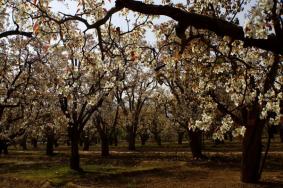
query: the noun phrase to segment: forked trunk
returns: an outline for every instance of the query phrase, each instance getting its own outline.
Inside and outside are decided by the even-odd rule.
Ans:
[[[262,153],[262,140],[261,140],[264,123],[263,121],[259,119],[259,115],[255,112],[251,113],[250,113],[248,118],[245,135],[244,136],[242,148],[242,159],[241,174],[241,178],[242,182],[251,183],[255,183],[259,181],[260,177],[261,151]]]

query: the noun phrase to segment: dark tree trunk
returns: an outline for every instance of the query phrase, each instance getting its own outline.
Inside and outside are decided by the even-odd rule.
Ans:
[[[111,129],[111,131],[109,139],[109,145],[113,145],[113,143],[116,147],[118,144],[118,133],[116,132],[118,132],[116,127],[115,127]]]
[[[133,125],[127,125],[127,133],[128,149],[129,151],[133,151],[136,150],[135,144],[136,134],[135,127],[138,126],[134,123],[131,124]]]
[[[48,156],[52,156],[54,153],[54,135],[50,134],[52,135],[47,135],[47,142],[46,149],[46,153]]]
[[[59,139],[58,138],[54,138],[54,145],[56,149],[59,145],[58,141]],[[54,136],[55,136],[55,135],[54,134]]]
[[[81,137],[79,140],[79,146],[82,147],[84,143],[83,139]]]
[[[117,146],[118,146],[118,131],[116,129],[114,136],[114,145]]]
[[[134,132],[132,131],[128,131],[128,150],[132,151],[136,150],[135,143],[135,138],[136,136]]]
[[[264,123],[263,121],[259,119],[259,114],[255,112],[251,112],[249,115],[247,122],[246,130],[243,141],[242,150],[242,158],[241,175],[241,179],[243,182],[250,183],[255,183],[259,181],[260,177],[259,173],[260,171],[261,158],[262,146],[262,140],[261,140]]]
[[[144,146],[146,142],[146,139],[143,139],[141,136],[141,145]]]
[[[141,133],[140,135],[141,145],[145,145],[146,141],[148,140],[149,136],[147,133]]]
[[[158,146],[161,146],[161,138],[159,134],[157,133],[155,133],[154,136],[154,138]]]
[[[87,137],[85,137],[83,143],[83,151],[89,151],[90,145],[90,139]]]
[[[177,132],[178,134],[178,144],[181,145],[183,141],[184,133],[183,131],[179,131]]]
[[[23,150],[27,150],[27,134],[26,136],[25,134],[21,140],[20,144]]]
[[[82,171],[81,167],[80,169],[80,164],[79,147],[79,133],[77,128],[78,126],[73,125],[72,128],[71,127],[69,133],[71,144],[71,151],[70,164],[70,168],[77,171]]]
[[[101,135],[101,156],[105,157],[109,156],[109,141],[107,135],[103,135],[102,137]]]
[[[2,154],[2,150],[4,154],[8,154],[8,145],[6,140],[0,140],[0,154]]]
[[[114,141],[113,135],[111,134],[110,133],[109,141],[109,145],[112,146]]]
[[[281,118],[282,120],[280,122],[280,138],[282,144],[283,142],[283,118]]]
[[[193,130],[188,130],[188,133],[190,141],[190,146],[192,155],[194,159],[199,159],[204,158],[204,155],[202,153],[202,132],[199,130],[191,131]]]
[[[31,141],[31,143],[34,149],[38,148],[37,147],[37,142],[38,142],[36,138],[32,138]]]
[[[280,100],[280,112],[281,116],[280,121],[280,138],[282,144],[283,142],[283,115],[282,117],[283,111],[283,100]]]

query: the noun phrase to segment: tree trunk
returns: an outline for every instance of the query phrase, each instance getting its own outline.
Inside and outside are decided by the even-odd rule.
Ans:
[[[262,146],[262,142],[261,138],[264,125],[263,121],[259,119],[259,114],[255,112],[252,112],[248,118],[249,118],[247,123],[246,130],[243,141],[242,150],[242,158],[241,175],[241,179],[243,182],[250,183],[254,183],[258,182],[260,178],[259,174],[260,170],[261,156]]]
[[[283,128],[281,128],[280,131],[280,138],[282,144],[283,142]]]
[[[60,139],[58,138],[54,138],[54,145],[56,149],[59,145],[58,140]],[[55,135],[53,136],[55,137]]]
[[[114,145],[117,146],[118,146],[118,131],[116,129],[114,136]]]
[[[31,143],[34,149],[38,148],[37,147],[37,139],[36,138],[32,138],[31,141]]]
[[[188,133],[190,141],[190,146],[192,155],[194,159],[199,159],[204,158],[204,155],[202,153],[202,132],[199,130],[191,131],[193,130],[188,130]]]
[[[78,171],[82,171],[81,167],[80,169],[80,164],[79,147],[79,133],[77,128],[78,127],[73,125],[70,129],[69,133],[70,133],[71,148],[70,166],[71,169]]]
[[[159,134],[157,132],[155,135],[154,133],[154,138],[158,146],[161,146],[161,138]]]
[[[115,127],[111,129],[111,131],[109,139],[109,145],[111,145],[112,147],[113,143],[116,147],[118,144],[118,137],[117,132],[118,132],[116,127]]]
[[[143,145],[144,146],[149,137],[150,136],[146,133],[141,133],[140,135],[141,145]]]
[[[46,149],[46,153],[48,156],[52,156],[54,153],[54,146],[53,148],[54,144],[54,135],[47,135],[47,142]]]
[[[109,141],[107,137],[107,135],[103,135],[105,136],[101,136],[101,155],[102,157],[106,157],[109,156]]]
[[[4,154],[8,154],[8,145],[6,140],[0,140],[0,154],[2,154],[2,150]]]
[[[146,139],[143,139],[141,136],[141,145],[144,146],[146,142]]]
[[[178,144],[181,145],[183,141],[184,133],[183,131],[179,131],[177,132],[178,136]]]
[[[280,133],[280,139],[282,144],[283,142],[283,117],[281,117],[280,122],[280,131],[279,129]]]
[[[23,150],[27,150],[27,135],[23,135],[23,139],[22,137],[20,144]]]
[[[127,127],[127,133],[128,149],[129,151],[133,151],[136,150],[135,143],[136,136],[136,132],[135,129],[136,125],[137,124],[133,123],[132,124],[127,126],[126,129]]]
[[[134,131],[128,131],[128,150],[132,151],[136,150],[135,143],[135,133],[132,132]]]
[[[90,143],[90,139],[87,137],[85,137],[83,143],[83,151],[89,151]]]

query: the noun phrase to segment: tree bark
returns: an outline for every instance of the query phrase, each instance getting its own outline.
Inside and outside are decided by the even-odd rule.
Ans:
[[[129,131],[129,129],[127,135],[128,133],[128,150],[132,151],[136,150],[135,143],[135,137],[136,137],[134,132],[133,131]]]
[[[150,136],[146,133],[141,133],[140,135],[141,145],[143,145],[144,146],[149,137]]]
[[[118,131],[116,129],[114,136],[114,145],[117,146],[118,146]]]
[[[79,133],[77,128],[78,126],[73,125],[70,129],[69,133],[71,144],[71,151],[70,164],[70,168],[76,171],[82,171],[81,167],[80,166],[79,146]]]
[[[8,154],[8,145],[6,140],[0,140],[0,153],[1,155],[3,150],[3,154]]]
[[[259,174],[260,170],[261,157],[262,147],[262,142],[261,138],[264,125],[263,121],[259,119],[259,114],[256,112],[250,112],[249,115],[247,122],[246,130],[243,141],[242,150],[242,158],[241,175],[241,179],[243,182],[250,183],[254,183],[258,182],[260,178]]]
[[[138,123],[136,122],[132,122],[132,124],[131,125],[127,125],[126,127],[127,131],[127,137],[128,145],[128,149],[129,151],[133,151],[136,150],[135,144],[136,134],[136,128]]]
[[[32,138],[31,141],[31,143],[34,149],[38,148],[37,147],[37,138]]]
[[[22,137],[20,144],[22,148],[24,151],[27,150],[27,135],[23,135],[23,139]]]
[[[47,135],[47,142],[46,149],[46,153],[48,156],[52,156],[54,153],[54,135]]]
[[[159,134],[160,133],[155,133],[154,136],[154,138],[158,146],[161,146],[161,138]]]
[[[188,133],[190,141],[190,146],[192,155],[194,159],[200,159],[204,158],[204,155],[202,153],[202,132],[199,130],[191,131],[193,130],[188,130]]]
[[[109,141],[107,137],[107,135],[103,135],[105,136],[101,136],[101,155],[102,157],[106,157],[109,156]]]
[[[280,138],[282,144],[283,142],[283,117],[282,120],[280,123]]]
[[[85,137],[83,143],[83,151],[89,151],[90,143],[90,139],[87,137]]]
[[[163,5],[155,5],[133,0],[116,0],[116,8],[126,8],[133,11],[148,15],[162,15],[170,17],[175,20],[179,23],[176,29],[176,34],[181,35],[184,33],[188,26],[192,26],[198,29],[206,29],[215,32],[219,36],[229,36],[235,40],[239,40],[243,41],[245,47],[255,47],[259,48],[276,53],[283,54],[282,40],[282,36],[269,35],[266,39],[255,39],[245,36],[243,27],[237,25],[231,22],[226,21],[222,19],[190,12],[182,10],[173,6]]]
[[[282,144],[283,142],[283,128],[281,128],[280,131],[280,138]]]

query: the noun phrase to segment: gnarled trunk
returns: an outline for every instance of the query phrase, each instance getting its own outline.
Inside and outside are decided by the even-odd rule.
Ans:
[[[255,183],[259,181],[260,177],[261,151],[262,153],[262,140],[261,140],[264,123],[263,121],[259,119],[259,114],[256,112],[251,112],[248,117],[245,135],[244,136],[242,148],[242,158],[241,175],[241,179],[243,182],[250,183]]]

